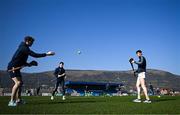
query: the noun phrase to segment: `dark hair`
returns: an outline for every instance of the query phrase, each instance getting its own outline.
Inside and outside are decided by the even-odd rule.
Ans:
[[[64,65],[64,62],[63,62],[58,63]]]
[[[142,51],[141,50],[137,50],[136,53],[137,54],[138,53],[142,53]]]
[[[30,42],[28,41],[34,42],[34,38],[30,36],[26,36],[24,39],[25,42]]]

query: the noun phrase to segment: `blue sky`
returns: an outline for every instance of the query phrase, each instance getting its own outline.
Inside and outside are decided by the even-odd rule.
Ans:
[[[175,74],[180,74],[180,51],[179,53],[180,45],[180,0],[0,0],[0,32],[1,44],[0,49],[1,53],[0,58],[0,69],[5,70],[15,51],[20,43],[26,35],[34,36],[36,40],[31,49],[37,52],[45,52],[51,50],[56,52],[55,57],[48,57],[39,59],[35,59],[39,62],[39,66],[37,67],[22,69],[26,72],[38,72],[52,70],[58,65],[59,61],[64,61],[66,69],[99,70],[127,70],[131,69],[128,61],[130,57],[134,57],[136,59],[135,51],[139,49],[143,50],[144,54],[148,62],[148,68],[159,69],[171,72]],[[76,54],[78,50],[82,51],[81,55]],[[33,58],[29,58],[29,61],[34,60]]]

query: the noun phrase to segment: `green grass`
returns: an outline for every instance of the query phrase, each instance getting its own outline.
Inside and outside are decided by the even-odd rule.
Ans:
[[[3,114],[8,114],[12,113],[17,114],[47,114],[57,114],[55,113],[64,114],[174,114],[180,114],[180,96],[174,96],[176,97],[168,96],[164,96],[160,98],[155,97],[151,97],[153,103],[149,104],[139,103],[133,103],[132,100],[136,97],[130,96],[126,97],[68,97],[66,101],[62,101],[60,97],[56,97],[54,101],[50,101],[50,97],[23,97],[27,102],[27,104],[18,106],[16,107],[8,107],[7,104],[9,100],[10,97],[0,97],[0,113]]]

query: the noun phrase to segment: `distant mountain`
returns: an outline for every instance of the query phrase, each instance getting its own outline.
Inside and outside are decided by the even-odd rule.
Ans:
[[[76,81],[95,82],[99,82],[118,83],[122,83],[129,89],[135,87],[136,78],[134,77],[133,76],[132,71],[104,71],[86,70],[68,70],[66,71],[67,75],[67,80]],[[165,71],[149,69],[148,71],[147,69],[147,83],[152,83],[154,87],[165,88],[169,88],[174,89],[180,91],[180,77],[179,75],[175,75],[171,73]],[[51,80],[55,78],[53,74],[53,71],[47,71],[49,72],[33,73],[23,73],[23,79],[25,86],[26,87],[31,88],[35,88],[39,86],[37,85],[43,85],[54,86],[54,82],[51,82]],[[12,87],[12,81],[8,75],[9,74],[5,71],[0,71],[0,86],[3,87]]]

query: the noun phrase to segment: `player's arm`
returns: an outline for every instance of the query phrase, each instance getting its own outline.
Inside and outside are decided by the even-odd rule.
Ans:
[[[37,58],[44,57],[48,55],[45,53],[36,53],[30,50],[29,53],[30,56]]]
[[[57,77],[58,77],[59,69],[57,67],[54,72],[54,76]]]
[[[31,56],[37,58],[48,56],[52,56],[56,54],[55,53],[51,51],[50,51],[46,53],[36,53],[31,50],[29,52],[30,57]]]
[[[62,77],[67,75],[64,73],[62,74],[57,76],[60,77]]]
[[[141,58],[140,60],[142,61],[136,62],[138,61],[134,61],[135,64],[140,65],[143,63],[144,59],[141,55],[140,59]]]
[[[58,77],[62,77],[66,76],[65,69],[63,73],[64,74],[58,75]]]

